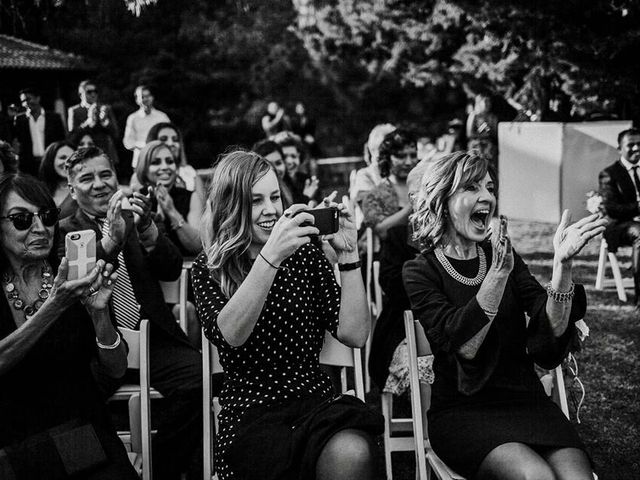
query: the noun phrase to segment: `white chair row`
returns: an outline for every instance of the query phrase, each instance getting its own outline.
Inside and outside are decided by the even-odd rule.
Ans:
[[[626,288],[633,288],[633,278],[623,278],[621,272],[619,263],[615,253],[609,252],[606,240],[602,236],[600,248],[595,286],[596,290],[602,290],[607,287],[615,286],[619,299],[624,302],[627,302]],[[609,264],[613,278],[606,280],[605,275],[607,260]]]

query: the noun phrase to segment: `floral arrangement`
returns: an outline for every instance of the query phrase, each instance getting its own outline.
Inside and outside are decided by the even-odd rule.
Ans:
[[[603,199],[599,192],[593,190],[586,193],[587,200],[586,201],[586,210],[593,214],[596,213],[603,215],[605,214],[604,209],[603,203]]]

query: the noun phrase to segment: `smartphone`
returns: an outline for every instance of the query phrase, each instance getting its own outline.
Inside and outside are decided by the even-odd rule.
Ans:
[[[157,211],[158,207],[158,203],[157,199],[155,195],[155,190],[153,186],[151,185],[144,185],[140,190],[140,194],[147,196],[151,201],[151,206],[150,208],[151,212],[155,213]]]
[[[85,277],[96,265],[96,233],[92,230],[81,230],[67,233],[65,237],[65,250],[69,268],[67,278],[69,280],[74,280]]]
[[[319,235],[329,235],[338,232],[339,228],[339,212],[337,208],[333,207],[328,207],[326,208],[320,208],[308,210],[305,210],[305,213],[308,213],[314,216],[315,223],[312,225],[319,229]]]

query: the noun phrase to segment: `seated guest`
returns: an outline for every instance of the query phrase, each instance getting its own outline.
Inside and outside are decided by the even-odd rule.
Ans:
[[[412,208],[408,198],[406,179],[409,172],[417,163],[416,141],[412,134],[405,130],[395,130],[385,136],[379,151],[378,167],[382,181],[365,196],[362,205],[365,226],[372,228],[375,234],[383,240],[386,238],[388,229],[394,226],[406,224]]]
[[[176,322],[164,299],[159,281],[173,281],[180,276],[182,265],[182,258],[177,247],[164,234],[162,225],[156,225],[151,215],[151,199],[137,192],[127,199],[119,189],[114,166],[104,152],[97,147],[77,150],[66,163],[71,196],[79,203],[75,214],[61,222],[60,229],[63,235],[70,231],[90,229],[97,233],[97,257],[118,265],[119,280],[113,292],[114,313],[119,326],[137,329],[142,318],[150,321],[150,345],[149,350],[150,384],[163,395],[163,415],[153,439],[153,478],[177,478],[189,467],[201,468],[202,417],[201,412],[201,354],[191,344]],[[138,377],[137,372],[130,371],[124,376],[128,383],[135,382]],[[115,391],[120,383],[103,383],[104,391]],[[194,479],[202,474],[194,471]]]
[[[301,165],[305,160],[306,151],[303,146],[302,142],[298,136],[288,131],[283,131],[276,135],[273,139],[281,148],[284,155],[285,166],[287,170],[288,178],[285,182],[289,187],[291,191],[294,203],[303,203],[313,207],[315,206],[322,200],[317,177],[308,175],[299,170]]]
[[[184,139],[179,129],[173,123],[167,122],[160,122],[151,127],[147,136],[147,142],[158,140],[166,144],[172,151],[178,163],[178,183],[189,191],[195,191],[203,201],[205,196],[204,187],[200,179],[198,178],[196,170],[187,162],[184,143]]]
[[[18,160],[16,155],[13,149],[9,143],[4,141],[0,141],[0,174],[5,173],[16,173],[18,169]]]
[[[200,197],[176,184],[178,176],[178,166],[172,150],[164,143],[160,141],[151,141],[141,149],[135,173],[138,181],[143,187],[151,187],[152,195],[157,201],[156,221],[164,223],[169,238],[181,251],[184,256],[194,256],[202,250],[198,229],[200,224],[203,208]]]
[[[367,166],[358,170],[356,174],[354,185],[350,188],[350,197],[353,202],[361,205],[362,201],[368,192],[376,187],[382,180],[378,168],[379,148],[386,135],[397,128],[391,124],[379,124],[372,129],[369,135],[365,148],[365,162],[368,158]]]
[[[58,227],[58,209],[44,185],[31,176],[13,173],[0,176],[0,272],[3,292],[0,296],[0,469],[9,478],[28,479],[69,478],[100,479],[138,479],[128,459],[125,449],[111,424],[106,406],[93,377],[122,378],[127,367],[126,348],[110,318],[108,306],[116,278],[112,266],[101,260],[85,277],[68,281],[69,264],[66,258],[57,259],[56,238]]]
[[[411,308],[402,281],[402,269],[405,262],[414,258],[419,252],[419,246],[413,239],[413,229],[410,222],[389,228],[386,240],[382,245],[379,258],[380,264],[379,283],[384,293],[382,310],[377,319],[372,337],[371,350],[369,358],[369,370],[371,377],[380,390],[398,395],[407,390],[409,383],[407,354],[408,356],[403,317],[404,311]],[[421,162],[408,174],[407,181],[409,200],[413,207],[416,194],[420,191],[422,177],[428,166],[427,162]],[[420,358],[420,371],[425,373],[425,379],[432,382],[431,358]]]
[[[632,264],[636,307],[640,304],[640,184],[638,173],[640,157],[640,129],[631,128],[623,131],[618,136],[618,149],[620,153],[620,159],[599,173],[599,187],[603,202],[604,210],[609,219],[604,235],[610,252],[616,252],[620,245],[631,245],[633,249]]]
[[[305,205],[295,204],[283,211],[277,173],[271,164],[253,152],[233,152],[222,157],[215,166],[202,229],[204,250],[194,262],[192,274],[196,302],[205,335],[218,349],[226,377],[222,392],[215,460],[219,479],[374,479],[372,434],[382,433],[382,418],[358,399],[348,395],[335,397],[329,376],[321,370],[318,359],[327,329],[344,345],[362,347],[368,337],[370,321],[356,247],[356,232],[351,215],[344,205],[330,204],[340,211],[340,230],[330,241],[338,256],[342,290],[337,284],[332,267],[318,247],[311,243],[310,236],[317,235],[318,229],[303,222],[314,222]]]
[[[534,362],[543,368],[553,369],[565,358],[578,335],[574,322],[583,318],[587,306],[584,287],[572,283],[572,261],[591,238],[603,232],[606,221],[593,215],[570,225],[570,211],[564,212],[553,241],[554,257],[551,280],[544,289],[530,273],[527,266],[511,246],[505,216],[492,226],[491,239],[487,240],[489,225],[496,208],[497,180],[488,159],[471,152],[455,152],[435,161],[418,196],[413,217],[415,238],[423,247],[422,253],[404,265],[403,279],[413,312],[424,328],[435,357],[433,365],[435,376],[428,415],[429,438],[434,451],[450,467],[467,478],[481,479],[593,479],[590,460],[574,428],[558,406],[546,395],[534,368]]]
[[[284,154],[280,145],[271,140],[265,139],[254,144],[251,150],[266,159],[273,166],[277,173],[283,197],[283,201],[287,206],[293,204],[293,197],[290,189],[291,185],[291,180],[288,175],[284,159]]]
[[[70,143],[75,146],[75,149],[94,147],[98,146],[94,138],[94,133],[89,129],[85,128],[81,128],[70,134],[69,139]]]
[[[65,218],[75,213],[77,206],[76,202],[72,199],[69,193],[66,171],[66,162],[73,153],[75,149],[71,143],[67,141],[61,141],[50,144],[45,151],[40,167],[39,174],[39,179],[44,182],[53,198],[56,205],[60,210],[60,218]]]
[[[200,196],[177,185],[177,164],[172,152],[167,145],[159,141],[153,141],[146,144],[140,151],[135,172],[139,184],[150,189],[148,196],[158,202],[154,209],[156,222],[163,224],[168,237],[180,250],[184,257],[193,257],[202,250],[202,246],[198,230],[202,215],[203,207]],[[192,302],[188,301],[186,305],[187,311],[187,334],[191,342],[196,346],[200,345],[201,336],[195,308]],[[174,305],[173,310],[174,315],[179,319],[180,305]]]

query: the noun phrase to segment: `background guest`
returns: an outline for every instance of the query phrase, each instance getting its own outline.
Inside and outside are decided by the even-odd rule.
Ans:
[[[279,178],[284,205],[288,206],[294,203],[291,191],[291,180],[288,175],[284,159],[284,154],[281,147],[275,141],[264,139],[253,145],[251,150],[266,159],[274,168]]]
[[[123,142],[125,148],[133,152],[132,161],[132,169],[136,168],[139,152],[142,147],[146,144],[149,131],[156,123],[166,123],[170,122],[169,117],[163,112],[154,108],[154,97],[148,85],[140,85],[135,88],[134,95],[135,101],[139,108],[136,112],[131,113],[127,118]]]
[[[281,148],[284,155],[285,164],[290,182],[290,187],[294,203],[302,203],[307,204],[312,207],[317,205],[322,199],[317,177],[306,174],[301,171],[300,167],[306,160],[306,152],[302,143],[299,137],[291,132],[287,131],[283,131],[273,137],[273,139]]]
[[[90,80],[85,80],[79,83],[78,92],[81,102],[69,108],[67,126],[70,133],[74,134],[77,130],[84,129],[89,130],[96,146],[105,151],[114,164],[118,165],[119,161],[116,146],[116,142],[120,135],[118,125],[112,109],[110,105],[99,103],[99,95],[96,83]]]
[[[365,225],[372,228],[375,234],[384,240],[388,229],[397,225],[406,224],[412,208],[408,198],[408,190],[406,179],[409,172],[417,163],[417,153],[415,137],[408,131],[399,129],[385,135],[379,149],[379,157],[377,165],[382,181],[364,197],[362,204]]]
[[[44,182],[55,203],[60,209],[60,218],[65,218],[74,213],[77,207],[77,203],[72,199],[69,193],[68,182],[66,170],[66,163],[70,156],[74,153],[75,149],[72,143],[67,141],[61,141],[50,144],[47,148],[39,169],[39,179]]]
[[[9,143],[4,141],[0,141],[0,174],[5,173],[16,173],[18,168],[18,160],[16,155],[13,149]]]
[[[157,200],[157,213],[156,221],[163,223],[170,239],[180,249],[182,254],[186,256],[193,256],[201,251],[202,245],[199,236],[199,228],[203,209],[203,205],[199,196],[177,185],[178,173],[178,167],[172,150],[163,142],[156,140],[148,143],[141,149],[136,174],[138,181],[143,187],[148,186],[152,187],[153,195]]]
[[[36,176],[38,171],[46,146],[55,141],[59,141],[65,138],[64,126],[59,115],[54,112],[46,112],[41,105],[41,94],[37,89],[27,88],[20,91],[20,101],[25,110],[23,114],[19,114],[14,118],[13,135],[18,144],[19,170]]]

